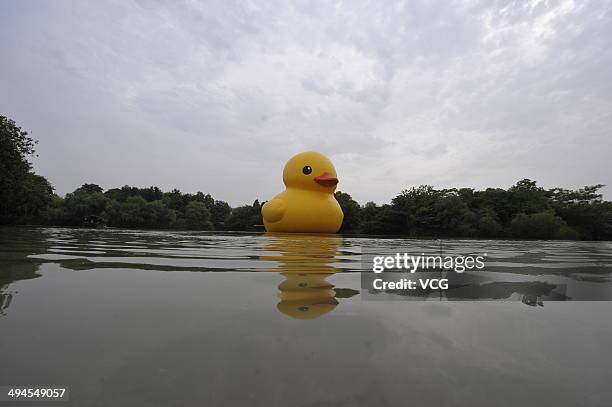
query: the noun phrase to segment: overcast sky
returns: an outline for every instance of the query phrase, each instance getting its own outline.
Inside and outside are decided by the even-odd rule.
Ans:
[[[281,171],[288,157],[303,150],[317,150],[329,155],[339,172],[340,188],[361,202],[386,203],[402,189],[426,183],[439,187],[508,187],[523,178],[536,179],[541,186],[573,188],[598,183],[611,185],[603,191],[612,199],[612,2],[535,1],[450,3],[445,1],[297,2],[164,1],[0,1],[0,114],[8,115],[40,141],[34,169],[49,179],[61,195],[88,181],[109,188],[126,184],[206,192],[233,205],[268,199],[283,189]]]

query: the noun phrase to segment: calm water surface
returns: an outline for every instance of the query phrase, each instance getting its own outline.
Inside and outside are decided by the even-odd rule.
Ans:
[[[71,401],[56,405],[85,406],[386,406],[425,405],[452,406],[612,406],[612,302],[575,301],[595,289],[611,292],[612,248],[611,242],[436,241],[329,236],[308,236],[103,230],[0,228],[0,385],[69,385]],[[504,289],[433,296],[426,301],[393,301],[402,297],[396,293],[380,294],[385,301],[367,301],[360,287],[360,249],[400,247],[413,252],[434,251],[443,244],[445,253],[487,252],[489,273],[504,277]],[[543,284],[568,286],[561,296],[551,297],[549,292],[532,292]],[[494,298],[498,301],[464,301]]]

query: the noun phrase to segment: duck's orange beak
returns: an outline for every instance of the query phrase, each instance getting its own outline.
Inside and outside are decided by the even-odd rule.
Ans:
[[[314,178],[314,181],[321,185],[326,187],[330,187],[334,186],[339,182],[337,178],[331,174],[327,172],[325,172],[322,174]]]

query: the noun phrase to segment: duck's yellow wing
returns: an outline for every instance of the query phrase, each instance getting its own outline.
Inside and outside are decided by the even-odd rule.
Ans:
[[[281,220],[285,213],[286,206],[283,200],[278,198],[274,198],[263,205],[262,210],[262,215],[265,221],[272,223]]]

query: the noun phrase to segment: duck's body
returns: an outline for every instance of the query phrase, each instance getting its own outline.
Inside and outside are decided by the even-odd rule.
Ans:
[[[307,152],[296,155],[286,164],[283,174],[283,180],[287,187],[285,191],[280,193],[262,207],[262,216],[266,230],[270,232],[326,233],[335,233],[340,229],[343,219],[343,213],[333,194],[337,183],[335,168],[327,158],[319,153]]]
[[[332,194],[291,188],[287,188],[287,190],[279,194],[270,201],[266,203],[262,209],[264,224],[267,231],[274,232],[328,233],[336,233],[342,225],[343,215],[340,206]]]

